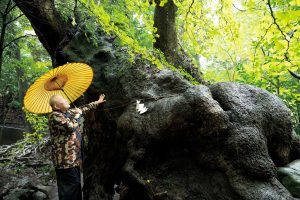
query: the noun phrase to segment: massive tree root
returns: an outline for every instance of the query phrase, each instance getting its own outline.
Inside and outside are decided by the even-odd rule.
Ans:
[[[174,72],[167,70],[158,72],[142,63],[136,62],[135,66],[123,60],[118,51],[111,50],[107,52],[107,48],[100,48],[96,51],[82,48],[78,55],[69,53],[68,56],[78,61],[77,57],[82,53],[88,53],[84,57],[94,68],[96,76],[92,87],[89,91],[92,97],[97,95],[99,90],[107,94],[107,106],[90,114],[86,119],[86,128],[89,140],[87,154],[84,167],[85,181],[84,193],[86,199],[111,199],[115,191],[115,186],[119,184],[120,199],[140,200],[155,199],[184,199],[233,200],[294,199],[276,178],[276,167],[284,165],[294,159],[299,158],[299,138],[293,134],[290,111],[279,98],[261,89],[248,85],[233,83],[221,83],[208,86],[200,85],[193,85]],[[139,99],[149,109],[141,115],[137,110],[135,102]],[[72,45],[67,49],[73,49]]]

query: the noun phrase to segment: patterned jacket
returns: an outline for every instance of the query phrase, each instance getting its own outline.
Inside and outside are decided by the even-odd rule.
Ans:
[[[75,114],[74,109],[70,109],[64,113],[62,111],[56,110],[50,113],[48,119],[50,134],[52,150],[52,158],[55,168],[60,169],[64,169],[73,167],[80,166],[82,162],[81,143],[82,142],[80,130],[79,123],[80,114]],[[98,106],[98,102],[92,102],[92,103],[79,107],[82,111],[83,114],[86,114],[89,110],[94,109]]]

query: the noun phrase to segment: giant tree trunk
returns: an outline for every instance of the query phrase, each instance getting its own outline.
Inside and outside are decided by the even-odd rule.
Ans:
[[[51,57],[53,66],[54,67],[64,64],[69,60],[62,54],[62,49],[70,40],[73,34],[72,35],[73,28],[70,22],[65,22],[56,9],[54,4],[54,0],[13,0],[19,8],[25,15],[29,20],[36,34],[43,45]]]
[[[103,40],[97,50],[84,47],[85,42],[80,39],[73,41],[67,49],[73,49],[80,46],[78,54],[70,52],[70,58],[78,61],[77,57],[81,55],[94,68],[96,76],[90,91],[94,96],[90,101],[97,98],[97,90],[107,94],[107,106],[92,113],[86,119],[86,130],[89,138],[87,156],[84,167],[85,177],[85,183],[84,192],[86,199],[111,199],[114,192],[114,184],[120,184],[121,199],[139,200],[156,199],[217,200],[294,199],[276,178],[276,166],[281,166],[296,158],[299,158],[299,149],[290,144],[299,142],[292,133],[292,126],[290,112],[279,98],[261,89],[246,85],[231,83],[221,83],[207,87],[202,85],[195,86],[186,81],[179,75],[167,70],[157,73],[153,73],[140,62],[134,66],[122,59],[122,53]],[[136,110],[136,99],[141,99],[148,109],[147,113],[139,114]]]
[[[135,64],[130,63],[126,58],[124,51],[111,44],[109,39],[104,35],[99,36],[98,47],[88,46],[84,36],[77,34],[62,50],[68,61],[86,62],[93,67],[95,76],[86,96],[86,102],[97,99],[99,93],[104,93],[108,96],[106,106],[90,113],[85,119],[85,131],[88,137],[86,155],[84,166],[84,197],[89,200],[112,199],[115,184],[119,185],[120,199],[134,200],[163,199],[173,200],[177,199],[194,200],[255,200],[290,200],[294,199],[290,194],[279,182],[276,177],[276,166],[281,166],[300,156],[299,146],[299,139],[293,135],[290,111],[279,98],[261,89],[247,85],[232,83],[221,83],[209,86],[199,85],[193,85],[174,72],[165,70],[159,72],[150,68],[141,60],[136,60]],[[135,101],[140,99],[148,109],[144,114],[137,113]]]

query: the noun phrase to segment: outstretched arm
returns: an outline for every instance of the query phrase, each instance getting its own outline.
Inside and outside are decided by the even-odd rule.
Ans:
[[[79,108],[75,109],[75,112],[80,113],[78,114],[85,114],[92,109],[95,109],[100,105],[106,102],[105,97],[104,93],[103,95],[102,93],[100,96],[99,94],[99,98],[98,100],[82,106],[78,109]],[[80,112],[81,110],[81,113]]]

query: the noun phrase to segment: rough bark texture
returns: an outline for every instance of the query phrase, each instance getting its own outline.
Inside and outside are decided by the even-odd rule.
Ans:
[[[149,66],[137,60],[134,66],[127,62],[122,52],[114,48],[103,36],[97,49],[86,46],[82,38],[78,37],[66,48],[65,52],[72,61],[83,61],[89,63],[94,68],[95,76],[93,84],[89,91],[90,101],[96,98],[98,93],[103,92],[107,94],[107,103],[105,107],[90,114],[86,119],[86,131],[89,139],[84,170],[85,178],[84,194],[86,199],[111,199],[114,192],[114,184],[120,184],[121,199],[139,200],[156,199],[182,199],[233,200],[294,199],[276,178],[276,166],[282,166],[292,160],[299,157],[299,139],[293,135],[290,111],[279,98],[263,90],[252,86],[234,83],[221,83],[209,86],[200,85],[196,86],[191,84],[179,75],[167,70],[156,72]],[[136,110],[135,101],[140,98],[148,109],[146,113],[140,115]]]
[[[299,157],[299,138],[293,135],[290,112],[279,98],[263,90],[252,86],[234,83],[221,83],[209,86],[200,85],[196,86],[189,83],[179,75],[167,70],[158,72],[154,67],[146,64],[137,57],[135,64],[128,63],[125,51],[111,44],[111,40],[103,35],[99,35],[99,43],[97,47],[88,44],[82,35],[77,34],[70,43],[62,49],[62,55],[69,61],[85,62],[93,67],[95,76],[85,100],[88,102],[97,99],[99,93],[105,93],[107,97],[107,102],[104,108],[100,108],[89,114],[85,119],[85,129],[88,139],[84,169],[84,198],[90,200],[111,199],[114,193],[114,185],[119,184],[120,199],[135,200],[160,199],[211,200],[290,200],[294,199],[290,194],[278,181],[276,175],[276,166],[281,166]],[[145,114],[139,114],[136,110],[135,102],[139,98],[149,110]]]
[[[177,56],[177,52],[178,42],[176,30],[176,22],[175,24],[176,14],[177,8],[173,1],[173,0],[168,1],[164,6],[160,6],[160,0],[157,0],[156,3],[157,4],[155,9],[154,20],[154,25],[157,29],[157,33],[159,36],[154,44],[154,47],[161,50],[169,60],[175,60]]]
[[[168,0],[162,7],[160,4],[161,0],[155,0],[156,5],[155,9],[154,18],[154,25],[157,29],[157,33],[159,36],[154,44],[154,48],[161,50],[169,63],[173,64],[175,67],[180,68],[180,67],[188,72],[194,79],[200,83],[204,83],[204,81],[201,77],[201,73],[197,67],[192,64],[192,60],[187,56],[183,49],[178,49],[178,42],[176,26],[176,17],[177,7],[172,0]]]

